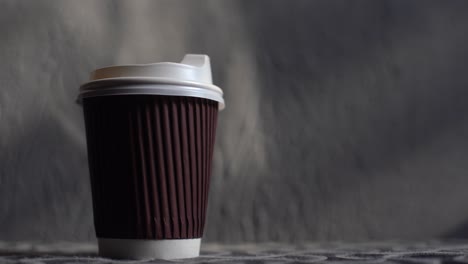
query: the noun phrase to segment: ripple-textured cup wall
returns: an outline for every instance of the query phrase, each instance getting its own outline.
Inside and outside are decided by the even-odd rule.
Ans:
[[[141,239],[186,239],[202,237],[204,229],[218,110],[218,103],[209,99],[177,96],[142,95],[119,95],[113,96],[90,97],[83,100],[93,201],[93,208],[96,233],[98,238]]]

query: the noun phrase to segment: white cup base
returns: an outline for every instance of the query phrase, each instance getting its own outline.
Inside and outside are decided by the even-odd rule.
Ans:
[[[99,251],[99,255],[103,257],[119,259],[163,259],[167,260],[174,259],[193,258],[199,256],[200,250],[201,238],[189,239],[169,239],[155,240],[133,239],[122,239],[98,238]]]

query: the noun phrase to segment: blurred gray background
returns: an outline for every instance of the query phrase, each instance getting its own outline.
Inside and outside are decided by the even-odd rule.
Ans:
[[[224,89],[227,108],[220,115],[206,234],[206,241],[237,242],[275,241],[290,242],[336,240],[403,239],[426,239],[436,237],[468,237],[468,1],[311,1],[307,0],[273,1],[238,0],[224,1],[92,1],[88,0],[36,1],[0,0],[0,240],[62,240],[85,241],[94,239],[83,117],[80,107],[74,103],[79,86],[93,69],[114,64],[143,63],[162,61],[179,61],[185,53],[205,53],[211,56],[215,83]]]

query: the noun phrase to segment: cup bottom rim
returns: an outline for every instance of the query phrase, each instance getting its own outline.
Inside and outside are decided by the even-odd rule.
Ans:
[[[160,239],[156,240],[146,239],[128,239],[106,238],[98,238],[99,255],[106,258],[125,259],[163,259],[167,260],[176,259],[193,258],[199,256],[200,250],[201,238],[183,239]]]

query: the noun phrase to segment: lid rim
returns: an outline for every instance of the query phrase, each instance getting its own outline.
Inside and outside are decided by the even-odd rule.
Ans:
[[[153,85],[135,84],[133,85],[122,85],[104,89],[90,89],[81,91],[77,99],[78,104],[82,104],[82,99],[91,97],[104,96],[127,95],[149,95],[172,96],[182,96],[204,98],[219,102],[219,110],[225,109],[225,103],[222,94],[215,91],[191,86],[173,85],[167,85],[161,84]]]
[[[184,80],[175,80],[171,78],[153,77],[117,77],[113,78],[109,78],[93,80],[85,83],[80,86],[80,93],[84,92],[87,90],[92,90],[96,88],[105,89],[111,89],[106,87],[113,85],[122,86],[128,85],[130,82],[132,85],[139,84],[167,85],[175,85],[190,86],[208,89],[220,93],[220,95],[224,95],[222,89],[217,86],[213,84],[204,83]],[[117,83],[122,82],[121,85]]]

